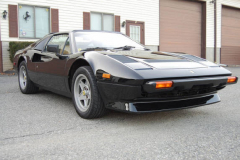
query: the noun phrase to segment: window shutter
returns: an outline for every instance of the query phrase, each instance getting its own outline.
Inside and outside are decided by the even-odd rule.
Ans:
[[[120,16],[115,16],[115,30],[116,32],[120,32]]]
[[[90,12],[83,12],[83,30],[90,30]]]
[[[9,17],[9,37],[18,37],[18,16],[17,9],[17,5],[8,5]]]
[[[51,32],[59,32],[59,13],[58,9],[53,9],[52,7],[51,12]]]

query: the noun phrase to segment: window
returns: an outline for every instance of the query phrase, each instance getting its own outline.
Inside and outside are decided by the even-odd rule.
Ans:
[[[71,53],[70,46],[69,37],[67,40],[62,54],[65,55],[69,55]]]
[[[139,43],[140,43],[140,26],[130,25],[130,38],[131,38],[135,41]]]
[[[23,5],[19,5],[18,15],[19,23],[19,37],[24,38],[22,37],[29,38],[41,38],[50,33],[50,23],[49,12],[50,12],[49,8],[43,7],[31,6]]]
[[[98,13],[92,12],[91,15],[91,30],[99,30],[110,31],[114,31],[114,15],[112,14]]]
[[[57,35],[52,37],[48,44],[49,45],[58,45],[59,50],[58,51],[59,54],[62,54],[64,47],[66,43],[67,38],[68,40],[68,35],[66,34],[62,34],[64,35]],[[47,49],[46,47],[45,52]],[[69,47],[69,42],[68,45]],[[66,54],[65,52],[64,54]],[[70,50],[70,47],[69,48]]]
[[[42,51],[44,48],[49,39],[49,37],[48,37],[44,39],[38,43],[37,44],[34,49],[40,51]]]
[[[94,48],[96,47],[112,49],[114,48],[126,46],[132,46],[136,48],[134,49],[139,49],[143,50],[144,48],[145,47],[141,45],[132,40],[126,36],[122,34],[118,33],[99,32],[83,32],[79,31],[81,32],[75,32],[74,35],[75,51],[75,52],[79,52],[88,48]]]

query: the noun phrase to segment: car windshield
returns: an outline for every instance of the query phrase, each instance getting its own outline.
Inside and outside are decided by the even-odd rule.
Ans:
[[[104,32],[75,32],[74,34],[75,48],[76,52],[79,52],[83,50],[90,50],[95,48],[98,49],[127,49],[144,49],[144,46],[136,42],[124,35],[118,33]]]

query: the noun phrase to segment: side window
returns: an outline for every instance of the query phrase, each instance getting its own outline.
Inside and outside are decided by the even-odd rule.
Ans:
[[[42,51],[44,48],[49,39],[49,37],[48,37],[44,39],[37,44],[34,49],[40,51]]]
[[[45,49],[45,53],[47,50],[48,45],[57,45],[58,47],[58,53],[61,54],[62,54],[67,38],[68,40],[68,35],[66,34],[62,34],[64,35],[57,35],[52,37],[48,43]]]
[[[68,55],[72,53],[71,52],[70,48],[69,37],[67,40],[62,54],[64,55]]]

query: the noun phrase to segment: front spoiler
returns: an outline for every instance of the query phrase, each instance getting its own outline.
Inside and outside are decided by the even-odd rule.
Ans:
[[[156,112],[173,110],[177,110],[181,109],[192,108],[204,105],[207,105],[215,103],[220,102],[220,98],[217,93],[213,93],[215,94],[211,94],[199,97],[185,99],[169,100],[160,101],[140,102],[126,103],[120,102],[116,102],[110,107],[109,105],[108,108],[121,111],[128,112],[137,113],[152,112]]]

